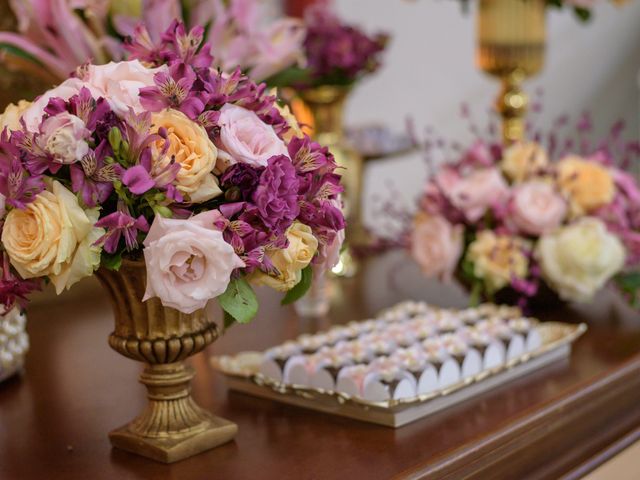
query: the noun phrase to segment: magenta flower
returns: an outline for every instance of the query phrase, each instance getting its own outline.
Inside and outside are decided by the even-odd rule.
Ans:
[[[10,310],[17,303],[24,308],[27,302],[27,296],[34,291],[41,290],[42,283],[40,279],[22,279],[12,269],[10,263],[9,258],[6,252],[2,252],[2,264],[0,280],[0,304],[4,305],[6,311]]]
[[[106,228],[106,233],[96,241],[96,245],[104,245],[104,250],[108,253],[112,254],[116,252],[120,243],[120,239],[124,236],[126,250],[129,251],[135,250],[138,246],[137,236],[139,232],[147,233],[149,229],[149,225],[146,219],[141,215],[136,219],[131,216],[125,207],[100,219],[95,225],[97,227]]]
[[[296,176],[295,170],[289,158],[283,155],[269,158],[267,166],[260,176],[259,183],[253,195],[253,199],[262,220],[266,226],[274,231],[276,235],[284,232],[292,223],[299,213],[298,198],[298,192],[299,182]]]
[[[95,150],[91,150],[78,162],[70,166],[70,173],[72,185],[72,191],[81,194],[84,203],[89,207],[93,207],[106,201],[113,190],[113,182],[121,177],[122,173],[122,167],[115,163],[105,164],[105,158],[107,155],[108,145],[106,140],[103,140]]]
[[[44,190],[45,186],[42,175],[33,175],[26,170],[18,157],[2,155],[0,158],[0,191],[6,198],[6,203],[16,208],[23,209],[34,200],[39,193]]]
[[[203,110],[206,102],[206,97],[201,93],[191,91],[196,75],[190,66],[182,62],[175,62],[169,69],[169,73],[161,72],[155,74],[154,79],[156,86],[152,87],[145,87],[140,90],[140,100],[142,105],[151,111],[159,111],[165,108],[171,108],[180,110],[192,119],[196,119]],[[199,97],[205,97],[204,101]]]

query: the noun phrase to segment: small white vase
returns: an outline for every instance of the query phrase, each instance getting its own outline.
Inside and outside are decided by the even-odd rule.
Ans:
[[[26,331],[26,315],[17,307],[15,307],[5,314],[0,316],[0,382],[12,376],[21,370],[24,365],[24,360],[29,347],[29,340]]]

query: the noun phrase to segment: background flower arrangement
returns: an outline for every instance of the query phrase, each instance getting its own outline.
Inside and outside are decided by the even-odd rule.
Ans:
[[[283,302],[291,302],[302,296],[311,283],[311,267],[328,268],[335,262],[344,223],[338,197],[342,189],[332,154],[300,132],[295,121],[282,115],[276,99],[237,70],[226,74],[212,68],[215,63],[199,26],[188,32],[183,24],[175,21],[156,44],[143,26],[125,46],[133,60],[103,65],[83,65],[76,74],[34,101],[9,106],[2,118],[3,131],[0,146],[0,190],[6,203],[2,231],[3,276],[0,282],[0,300],[8,309],[48,278],[59,293],[100,268],[118,269],[123,260],[145,260],[148,275],[145,299],[158,296],[164,305],[188,314],[205,306],[208,301],[217,297],[228,321],[248,322],[257,312],[257,301],[250,284],[264,284],[287,293]]]
[[[269,22],[265,20],[268,16],[262,3],[258,0],[124,0],[90,1],[11,0],[10,5],[17,18],[19,33],[0,31],[0,49],[4,52],[5,60],[16,67],[40,74],[45,78],[61,81],[83,63],[104,64],[111,60],[119,61],[126,57],[125,39],[134,35],[137,24],[143,22],[149,37],[144,41],[157,42],[174,19],[180,19],[189,27],[206,24],[205,40],[210,42],[216,67],[229,71],[239,67],[255,81],[261,81],[300,60],[304,33],[301,22],[292,18],[283,18]]]
[[[551,8],[561,9],[566,7],[572,9],[578,19],[585,22],[591,18],[593,8],[597,2],[597,0],[545,0],[547,6]],[[628,2],[628,0],[608,0],[615,5],[622,5]],[[470,0],[461,0],[462,4],[466,6]],[[532,1],[530,0],[522,0],[525,1]]]
[[[297,88],[314,87],[325,85],[350,86],[366,74],[374,72],[380,65],[380,57],[388,42],[388,35],[383,33],[368,35],[359,28],[343,21],[333,11],[331,1],[321,0],[306,9],[303,22],[305,34],[302,46],[305,62],[299,66],[293,65],[270,78],[268,83],[279,86],[292,86]]]
[[[600,143],[593,143],[589,136],[592,123],[586,114],[577,123],[576,133],[561,137],[569,119],[561,117],[548,134],[529,130],[531,141],[518,143],[504,149],[499,141],[491,139],[497,129],[492,124],[485,135],[475,124],[470,126],[477,140],[468,148],[431,137],[425,144],[431,170],[416,216],[404,215],[408,225],[404,240],[426,275],[446,280],[455,276],[470,287],[473,300],[484,298],[518,302],[523,307],[549,290],[565,301],[588,302],[609,280],[614,279],[630,301],[637,304],[640,285],[640,190],[635,179],[626,171],[634,158],[640,157],[640,144],[623,140],[621,123],[614,126],[609,137]],[[456,161],[434,166],[435,155],[455,155]]]

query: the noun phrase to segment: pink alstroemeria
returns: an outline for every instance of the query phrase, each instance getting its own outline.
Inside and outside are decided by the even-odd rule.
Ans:
[[[113,190],[113,182],[122,176],[122,167],[115,163],[105,164],[105,157],[107,156],[108,144],[104,140],[95,150],[91,150],[78,162],[70,166],[70,173],[72,184],[72,191],[81,194],[83,201],[88,207],[93,207],[104,202]]]
[[[196,119],[204,109],[207,97],[199,98],[203,96],[190,92],[196,77],[192,67],[182,62],[175,62],[169,69],[169,73],[161,72],[154,75],[156,86],[140,88],[140,100],[142,105],[150,111],[159,111],[166,108],[170,108],[179,110],[192,119]]]
[[[100,219],[95,225],[97,227],[106,228],[106,233],[96,241],[96,245],[103,245],[106,252],[111,254],[117,251],[120,240],[124,235],[125,244],[127,251],[132,251],[138,247],[137,236],[139,232],[147,233],[149,229],[149,224],[142,214],[136,219],[131,216],[125,206],[112,213]]]
[[[23,279],[16,275],[10,265],[9,257],[6,252],[2,252],[2,267],[0,270],[0,302],[4,307],[6,311],[10,310],[16,303],[25,308],[27,301],[27,296],[34,291],[41,289],[41,279]]]
[[[6,203],[16,208],[23,209],[27,204],[32,202],[39,193],[44,190],[45,186],[42,175],[30,173],[23,165],[18,154],[16,154],[12,146],[8,144],[6,135],[3,132],[2,145],[2,153],[0,153],[0,193],[5,196]]]

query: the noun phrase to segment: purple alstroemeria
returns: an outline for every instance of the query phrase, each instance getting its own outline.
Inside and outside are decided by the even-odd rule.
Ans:
[[[2,141],[2,152],[0,155],[0,191],[5,197],[8,204],[16,208],[23,209],[30,203],[35,200],[36,196],[45,189],[45,185],[42,175],[35,175],[29,172],[24,166],[20,160],[19,153],[11,146]]]
[[[112,254],[116,252],[121,238],[124,237],[126,251],[134,251],[138,246],[137,236],[139,232],[147,233],[149,229],[149,225],[145,217],[141,215],[137,218],[132,217],[129,213],[126,207],[120,208],[119,206],[119,210],[100,219],[95,225],[97,227],[106,228],[106,233],[96,241],[95,245],[103,245],[104,250],[108,253]]]
[[[322,146],[316,142],[312,141],[308,136],[302,138],[294,137],[288,145],[288,152],[298,172],[305,173],[318,171],[327,167],[334,169],[336,165],[335,160],[328,148]]]
[[[70,173],[72,185],[72,191],[81,194],[84,203],[89,207],[93,207],[106,201],[113,190],[113,182],[121,177],[123,168],[117,163],[104,164],[109,149],[107,141],[103,140],[95,150],[91,150],[78,162],[70,166]]]
[[[172,47],[179,60],[191,64],[195,68],[209,68],[212,64],[214,59],[210,52],[210,46],[206,43],[202,44],[204,32],[204,27],[200,25],[194,27],[187,33],[184,23],[175,20],[162,37],[165,44]]]
[[[42,285],[41,279],[21,279],[13,270],[10,264],[9,257],[6,252],[2,252],[2,267],[0,279],[0,303],[5,307],[5,311],[10,310],[16,303],[25,308],[27,301],[27,296],[34,291],[40,290]]]
[[[179,110],[192,119],[196,119],[203,111],[206,103],[206,92],[202,92],[192,91],[192,87],[196,79],[196,75],[191,66],[181,62],[176,62],[171,65],[168,72],[160,72],[154,75],[154,80],[157,86],[140,88],[140,100],[142,105],[151,111],[159,111],[166,108],[171,108]]]

